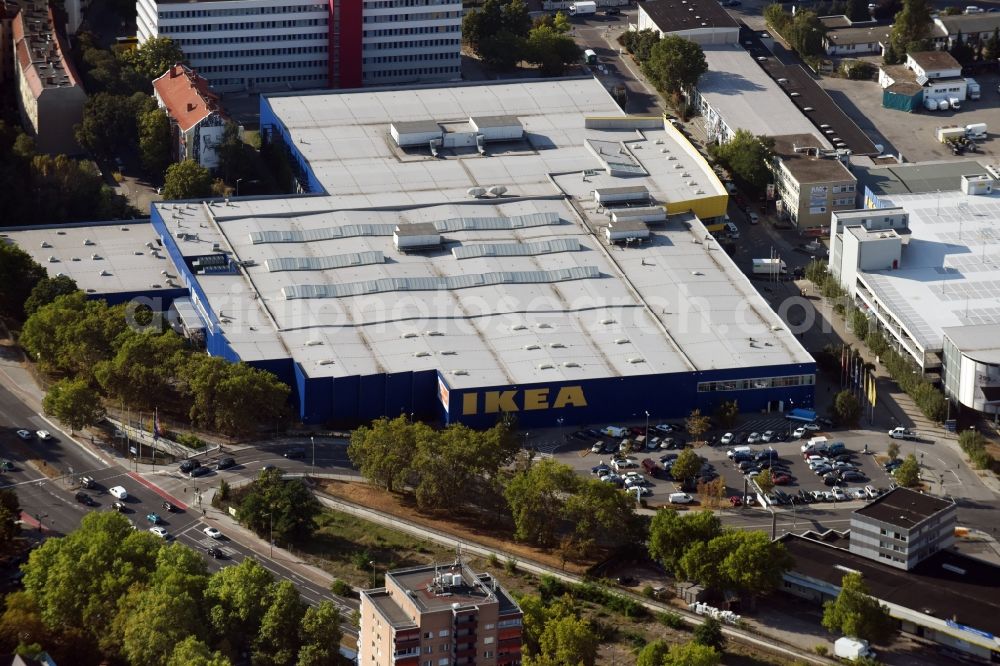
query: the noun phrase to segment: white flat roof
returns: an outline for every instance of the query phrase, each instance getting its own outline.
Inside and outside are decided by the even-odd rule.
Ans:
[[[732,130],[745,129],[756,135],[772,136],[792,134],[814,134],[825,149],[831,147],[813,123],[797,108],[778,85],[740,44],[715,44],[702,46],[709,70],[699,78],[697,88],[699,93],[718,113]]]
[[[1000,195],[966,195],[958,191],[925,194],[894,194],[882,198],[883,203],[904,208],[909,214],[910,242],[903,246],[899,270],[864,272],[858,274],[880,300],[888,307],[925,351],[939,351],[943,344],[943,328],[1000,323],[1000,227],[995,223],[1000,217]]]
[[[376,210],[345,207],[345,203],[362,203],[364,198],[322,197],[230,201],[228,205],[154,204],[173,233],[178,222],[201,230],[241,262],[252,262],[242,274],[198,276],[228,341],[245,361],[293,356],[311,377],[360,375],[440,369],[453,387],[485,386],[812,362],[811,358],[693,215],[673,216],[664,226],[653,226],[652,241],[642,247],[613,248],[603,243],[601,227],[610,221],[593,203],[554,197],[517,198]],[[276,230],[311,231],[335,227],[430,222],[464,218],[508,218],[539,213],[557,216],[558,223],[512,229],[446,231],[440,251],[407,254],[396,251],[392,235],[363,235],[302,242],[252,242],[251,233]],[[385,263],[362,263],[324,270],[268,271],[268,261],[278,257],[317,258],[365,252],[383,252]],[[456,258],[451,249],[479,244],[525,244],[564,239],[576,240],[577,251]],[[283,288],[298,285],[361,285],[364,293],[342,297],[286,299]],[[458,278],[467,283],[502,273],[510,277],[478,286],[410,291],[403,284],[431,284],[426,278]],[[185,254],[202,253],[206,239],[176,240]],[[598,277],[559,279],[573,270],[592,270]],[[386,279],[396,280],[397,289],[381,292]],[[545,272],[552,281],[522,281]],[[186,210],[182,221],[174,217],[177,208]]]
[[[80,289],[89,293],[119,293],[178,288],[167,283],[169,277],[161,272],[177,278],[176,267],[156,242],[158,237],[147,219],[93,224],[28,227],[0,229],[0,240],[12,241],[46,269],[50,278],[62,274],[72,278]]]
[[[549,174],[575,174],[578,181],[583,170],[603,169],[603,165],[587,147],[585,141],[640,142],[645,136],[648,154],[633,153],[650,175],[605,179],[610,184],[645,185],[660,203],[726,195],[723,186],[686,140],[672,128],[622,129],[586,129],[585,117],[626,118],[625,114],[595,77],[556,80],[501,82],[484,85],[445,85],[373,91],[266,96],[268,103],[288,130],[291,139],[329,195],[366,195],[373,207],[403,197],[426,204],[465,198],[468,188],[501,185],[523,197],[556,194]],[[389,136],[391,122],[467,122],[470,117],[503,115],[519,120],[527,137],[524,141],[487,143],[487,157],[480,157],[473,147],[456,156],[431,157],[427,146],[400,149]],[[674,169],[675,160],[666,165],[665,155],[681,160],[682,168]]]

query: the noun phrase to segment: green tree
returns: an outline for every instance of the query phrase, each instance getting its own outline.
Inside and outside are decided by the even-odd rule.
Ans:
[[[486,0],[481,7],[468,12],[463,20],[463,39],[486,64],[499,69],[510,69],[523,59],[526,52],[526,41],[532,24],[527,5],[521,0]]]
[[[743,129],[737,129],[730,142],[710,148],[713,157],[738,178],[758,191],[763,191],[771,178],[771,164],[773,160],[773,140],[765,137],[758,137]]]
[[[339,648],[343,633],[341,627],[342,617],[338,608],[328,601],[322,601],[316,606],[311,606],[306,609],[300,624],[300,638],[302,646],[299,651],[297,666],[334,666],[340,662]]]
[[[694,42],[674,35],[667,35],[652,45],[648,59],[641,64],[643,72],[654,86],[663,93],[677,93],[693,89],[701,76],[708,68],[701,46]]]
[[[917,486],[920,482],[920,466],[915,455],[911,453],[906,457],[901,465],[897,468],[893,474],[898,484],[905,487],[912,487]]]
[[[525,60],[540,67],[541,73],[545,76],[559,76],[563,74],[567,66],[580,61],[582,54],[582,50],[571,37],[550,26],[540,26],[532,29],[529,34],[526,44]]]
[[[858,338],[863,339],[867,337],[869,329],[869,321],[867,316],[860,308],[852,308],[850,312],[850,321],[851,329]]]
[[[0,489],[0,553],[7,553],[20,532],[21,509],[17,494],[12,488]]]
[[[721,662],[721,656],[714,648],[692,642],[672,646],[665,660],[662,662],[663,666],[715,666]]]
[[[263,470],[244,495],[238,509],[238,515],[241,521],[262,537],[273,535],[276,541],[283,543],[300,543],[310,537],[315,529],[315,520],[321,510],[319,502],[301,479],[283,479],[281,470],[275,469]]]
[[[58,275],[53,278],[44,278],[39,281],[32,290],[30,295],[24,303],[24,311],[27,316],[34,314],[39,308],[53,302],[58,296],[71,294],[79,290],[76,283],[70,276]]]
[[[715,415],[717,421],[724,427],[732,427],[737,421],[739,414],[738,402],[734,400],[722,402],[716,410]]]
[[[996,61],[1000,56],[1000,28],[994,28],[992,34],[987,38],[983,44],[981,55],[983,61],[989,62]]]
[[[82,147],[100,158],[108,159],[119,153],[135,134],[135,118],[126,97],[104,93],[98,93],[88,98],[85,104],[82,123],[76,126],[75,134],[77,141]]]
[[[63,379],[52,385],[43,399],[43,408],[46,414],[56,418],[69,426],[72,432],[98,423],[103,417],[105,412],[99,394],[90,387],[88,382],[83,379]]]
[[[424,448],[422,442],[435,436],[433,430],[421,422],[410,424],[405,414],[391,420],[384,417],[372,422],[371,426],[363,426],[353,430],[347,452],[350,460],[359,470],[362,476],[371,482],[391,492],[401,492],[411,473],[413,453]]]
[[[972,62],[975,58],[976,53],[974,48],[965,38],[960,30],[959,30],[949,52],[961,65],[966,65]]]
[[[649,553],[651,558],[661,563],[668,572],[676,572],[680,559],[691,545],[698,542],[707,542],[723,534],[720,519],[711,511],[686,512],[682,514],[674,509],[659,509],[650,523],[648,543]]]
[[[126,59],[134,68],[140,77],[149,82],[162,75],[175,64],[186,62],[183,52],[179,46],[168,37],[157,37],[148,40],[138,48],[130,52]]]
[[[162,402],[171,392],[177,364],[185,345],[184,339],[169,329],[162,333],[129,331],[118,338],[116,354],[110,359],[99,363],[94,367],[94,375],[103,390],[112,397],[128,401],[133,407],[152,407]]]
[[[251,434],[263,425],[271,427],[287,414],[287,401],[290,389],[273,374],[242,363],[230,363],[221,358],[202,355],[191,355],[176,367],[180,382],[180,391],[191,400],[189,416],[194,423],[234,436]]]
[[[687,431],[695,441],[700,441],[703,436],[711,427],[711,422],[709,418],[701,413],[701,409],[694,409],[686,419],[685,423]]]
[[[564,513],[565,498],[579,487],[580,479],[570,467],[551,459],[543,459],[526,470],[519,472],[509,481],[505,490],[505,496],[509,504],[516,529],[515,536],[519,540],[545,547],[555,545],[560,518]]]
[[[269,607],[262,618],[260,630],[254,642],[253,655],[253,665],[258,666],[281,666],[295,663],[301,645],[300,627],[306,608],[293,584],[286,579],[276,585],[272,593]]]
[[[716,590],[726,589],[753,596],[765,594],[775,589],[781,582],[783,573],[791,566],[791,559],[781,543],[771,541],[766,533],[755,531],[729,530],[707,542],[694,542],[684,553],[677,566],[685,578]]]
[[[703,462],[699,456],[691,449],[684,449],[678,456],[671,469],[671,475],[676,479],[682,482],[685,487],[690,487],[694,479],[700,472]]]
[[[660,638],[647,643],[639,653],[637,657],[636,666],[662,666],[669,653],[670,648],[670,644]]]
[[[243,141],[241,127],[232,121],[227,121],[224,127],[223,134],[217,151],[219,156],[221,173],[225,181],[232,183],[239,179],[248,177],[252,173],[253,157],[253,149]]]
[[[824,55],[823,39],[827,27],[820,21],[816,12],[807,10],[797,12],[789,25],[786,25],[783,35],[790,43],[795,51],[803,56],[819,56]]]
[[[861,415],[861,405],[856,395],[851,390],[844,390],[837,393],[835,398],[833,411],[839,424],[855,427]]]
[[[147,173],[158,179],[164,174],[172,160],[170,123],[166,113],[161,109],[154,109],[140,113],[137,120],[138,130],[139,152],[142,164]]]
[[[626,31],[621,37],[623,44],[630,53],[634,55],[636,60],[640,63],[642,63],[649,59],[653,47],[660,41],[660,32],[648,29],[637,31]]]
[[[605,535],[604,544],[613,548],[634,542],[639,536],[634,509],[635,503],[632,498],[611,484],[591,479],[584,479],[579,485],[576,491],[566,499],[564,510],[565,521],[573,527],[571,542],[575,551],[586,557],[592,555],[598,545],[596,535]]]
[[[162,192],[163,198],[168,200],[209,198],[212,194],[212,179],[209,171],[193,160],[187,159],[180,162],[172,164],[167,168]]]
[[[42,619],[48,629],[63,636],[76,635],[86,645],[116,643],[122,639],[111,630],[119,605],[133,586],[145,584],[156,565],[158,551],[163,547],[163,542],[147,532],[136,532],[127,518],[114,512],[92,512],[85,515],[79,528],[65,537],[46,540],[43,545],[33,551],[27,563],[23,565],[25,590],[37,605]]]
[[[200,599],[193,598],[187,594],[177,594],[161,588],[148,590],[135,590],[131,593],[138,597],[128,612],[124,624],[123,653],[131,664],[161,664],[166,662],[174,652],[177,644],[189,636],[199,637],[204,633],[199,604]],[[183,546],[172,546],[179,549]]]
[[[766,469],[759,472],[761,473],[754,478],[754,481],[760,489],[763,494],[766,495],[776,486],[770,469]]]
[[[773,3],[764,8],[763,15],[768,26],[777,31],[778,33],[783,34],[791,22],[793,18],[791,14],[785,11],[783,5],[779,3]]]
[[[3,613],[0,617],[0,644],[7,653],[13,653],[20,645],[33,644],[46,645],[50,650],[50,655],[59,659],[58,651],[54,649],[51,633],[43,621],[37,604],[32,596],[26,591],[15,591],[6,595]]]
[[[887,449],[887,454],[890,460],[897,460],[900,452],[900,446],[896,440],[892,439],[889,443]]]
[[[829,631],[866,640],[872,643],[887,643],[896,632],[896,625],[889,613],[889,609],[871,596],[860,573],[852,572],[843,575],[841,589],[836,599],[825,602],[822,623]]]
[[[597,656],[598,638],[589,622],[569,614],[556,618],[550,618],[546,623],[539,640],[541,663],[553,665],[593,666]]]
[[[23,317],[29,300],[34,293],[36,286],[48,280],[45,269],[35,262],[30,255],[11,243],[0,242],[0,310],[0,314],[19,319]]]
[[[169,658],[166,662],[166,666],[231,666],[231,662],[219,652],[212,652],[204,642],[192,635],[177,643]]]
[[[929,3],[925,0],[904,0],[901,10],[895,15],[889,39],[891,45],[897,55],[902,59],[908,53],[924,50],[928,47],[927,40],[932,23]]]
[[[209,623],[217,639],[228,645],[232,653],[237,654],[250,646],[252,640],[257,637],[264,617],[270,607],[274,582],[272,575],[253,559],[248,558],[241,561],[238,565],[224,568],[212,576],[206,588],[206,599],[209,610]]]
[[[694,629],[692,638],[694,642],[701,645],[711,647],[717,650],[722,650],[725,643],[725,638],[722,631],[722,626],[718,619],[707,617],[703,622]]]

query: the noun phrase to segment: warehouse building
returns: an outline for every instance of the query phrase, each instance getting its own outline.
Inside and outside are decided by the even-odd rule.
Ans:
[[[987,414],[1000,414],[1000,258],[995,249],[999,237],[994,220],[1000,215],[1000,198],[995,193],[998,176],[995,170],[974,161],[863,168],[858,170],[867,210],[836,214],[831,224],[831,272],[899,352],[909,355],[924,374],[941,379],[946,393],[954,402]]]
[[[583,79],[263,97],[260,122],[265,140],[281,142],[299,168],[299,186],[315,196],[153,204],[152,223],[189,290],[210,353],[268,368],[292,386],[299,415],[306,422],[353,422],[402,413],[483,427],[510,413],[525,427],[633,419],[645,414],[674,418],[736,398],[744,411],[812,405],[816,364],[709,234],[704,222],[723,218],[728,196],[710,167],[685,138],[663,117],[626,117],[598,80]]]

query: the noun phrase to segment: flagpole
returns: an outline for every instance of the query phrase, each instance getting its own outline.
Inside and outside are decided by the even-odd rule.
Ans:
[[[158,440],[159,432],[158,407],[154,407],[153,441],[152,452],[152,464],[155,469],[155,459],[156,445]]]
[[[138,440],[138,452],[139,450],[136,466],[136,470],[138,470],[138,462],[141,458],[142,452],[142,442],[145,433],[143,419],[143,413],[140,409],[139,416],[139,428],[140,430]]]

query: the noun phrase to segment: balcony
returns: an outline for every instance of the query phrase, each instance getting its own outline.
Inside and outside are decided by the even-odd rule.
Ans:
[[[417,649],[419,653],[420,641],[419,636],[402,638],[397,636],[394,641],[394,647],[397,652],[404,652],[410,649]]]
[[[397,653],[393,658],[393,662],[394,666],[419,666],[419,652],[412,654],[400,655]]]

